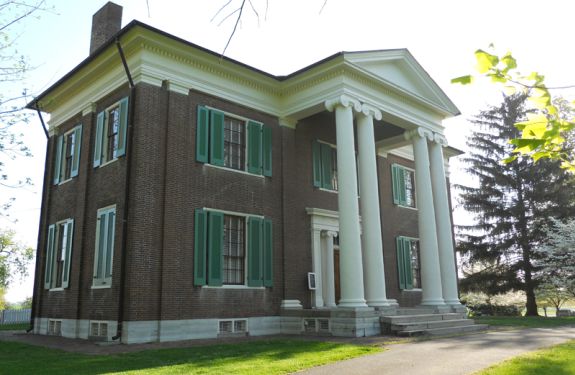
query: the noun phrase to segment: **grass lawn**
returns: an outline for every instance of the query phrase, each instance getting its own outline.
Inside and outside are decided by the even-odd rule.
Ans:
[[[519,374],[526,375],[538,375],[547,374],[560,375],[575,374],[575,340],[546,349],[520,356],[504,362],[498,365],[489,368],[481,372],[476,375],[515,375]]]
[[[13,330],[25,330],[29,328],[30,324],[28,323],[17,323],[15,324],[6,324],[0,325],[0,331]]]
[[[13,342],[0,342],[0,374],[72,374],[76,375],[87,374],[249,374],[285,374],[311,367],[373,353],[379,352],[383,349],[371,346],[359,346],[325,342],[292,340],[263,340],[246,343],[214,345],[210,346],[153,350],[131,353],[108,355],[84,355]]]
[[[559,318],[555,317],[515,317],[493,316],[484,316],[480,317],[474,317],[475,322],[481,324],[488,324],[492,326],[505,326],[514,327],[537,328],[549,328],[568,325],[575,325],[575,317],[563,317]]]

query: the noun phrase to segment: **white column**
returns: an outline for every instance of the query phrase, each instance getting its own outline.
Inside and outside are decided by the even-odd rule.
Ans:
[[[380,204],[378,191],[377,168],[373,118],[381,121],[382,113],[377,109],[364,104],[358,118],[357,126],[360,191],[360,203],[363,232],[362,236],[365,294],[368,305],[373,307],[382,306],[391,306],[386,296],[382,239],[381,232]]]
[[[340,253],[340,281],[341,297],[338,306],[352,308],[367,307],[364,297],[363,276],[359,214],[356,162],[355,156],[353,120],[353,109],[359,112],[361,108],[359,102],[345,96],[341,96],[336,99],[327,101],[325,105],[329,111],[335,111],[336,126],[338,184],[338,194]]]
[[[331,231],[323,231],[322,234],[325,240],[324,263],[324,269],[322,270],[323,276],[323,286],[324,306],[331,308],[336,307],[335,294],[335,286],[334,263],[334,237],[337,236],[337,232]]]
[[[429,151],[430,155],[430,161],[431,179],[433,194],[437,232],[439,251],[443,297],[446,303],[450,305],[460,305],[457,290],[457,279],[455,263],[455,255],[453,246],[452,227],[447,188],[442,147],[448,145],[445,137],[435,133],[433,142],[431,142]]]
[[[316,289],[312,293],[312,306],[316,308],[324,307],[324,300],[322,290],[322,245],[321,230],[317,229],[312,229],[312,247],[313,251],[312,256],[312,263],[313,271],[316,275]]]
[[[430,167],[427,141],[427,137],[432,138],[432,133],[419,128],[409,132],[405,136],[412,140],[415,162],[416,205],[418,210],[418,220],[422,289],[422,300],[421,305],[428,306],[445,306],[442,294],[436,225],[431,184]]]

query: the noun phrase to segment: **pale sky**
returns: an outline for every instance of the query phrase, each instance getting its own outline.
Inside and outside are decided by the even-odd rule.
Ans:
[[[405,0],[401,1],[373,0],[328,0],[321,12],[325,0],[251,0],[259,15],[259,21],[249,6],[245,7],[243,20],[226,52],[227,56],[262,70],[278,75],[288,74],[340,51],[348,51],[407,48],[463,113],[456,118],[445,121],[446,132],[450,145],[466,151],[465,137],[471,127],[467,120],[488,104],[496,104],[500,98],[497,87],[485,84],[463,87],[450,84],[451,78],[473,72],[474,62],[473,51],[493,43],[501,53],[512,50],[523,72],[535,70],[545,74],[549,86],[575,85],[575,71],[573,67],[572,31],[575,2],[568,0],[496,0],[471,1],[453,0]],[[3,93],[27,87],[32,95],[39,94],[88,56],[92,15],[108,1],[102,0],[47,0],[54,10],[40,13],[8,31],[13,35],[18,34],[18,51],[27,57],[35,69],[31,71],[25,83],[14,87],[3,87]],[[217,52],[222,52],[235,21],[234,16],[218,25],[241,1],[235,0],[212,21],[218,10],[228,0],[115,0],[123,9],[123,26],[135,19]],[[18,195],[11,213],[17,224],[0,217],[0,226],[14,228],[20,240],[32,247],[36,247],[46,140],[38,120],[35,116],[30,123],[19,127],[34,154],[33,158],[19,159],[9,165],[7,173],[32,177],[36,186],[19,192],[0,190],[1,198]],[[32,294],[33,268],[29,277],[21,282],[15,281],[6,296],[9,301],[19,301]],[[465,182],[467,178],[456,160],[451,162],[452,183]],[[454,219],[455,225],[467,219],[465,213],[456,208]]]

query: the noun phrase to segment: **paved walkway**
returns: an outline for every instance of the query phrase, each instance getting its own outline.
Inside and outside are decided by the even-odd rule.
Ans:
[[[470,374],[510,358],[527,352],[554,345],[570,340],[575,339],[575,327],[544,328],[491,332],[394,345],[386,346],[387,350],[381,353],[365,357],[357,358],[315,368],[302,372],[302,374],[327,374],[331,375],[342,374],[362,375],[367,374],[390,375],[457,375]]]

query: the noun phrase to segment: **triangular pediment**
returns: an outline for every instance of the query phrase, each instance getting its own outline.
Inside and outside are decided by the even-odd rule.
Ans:
[[[398,49],[394,50],[369,51],[365,52],[347,52],[343,54],[346,62],[367,73],[416,98],[424,101],[435,106],[439,109],[452,115],[456,115],[460,113],[454,104],[423,68],[415,59],[407,49]]]

